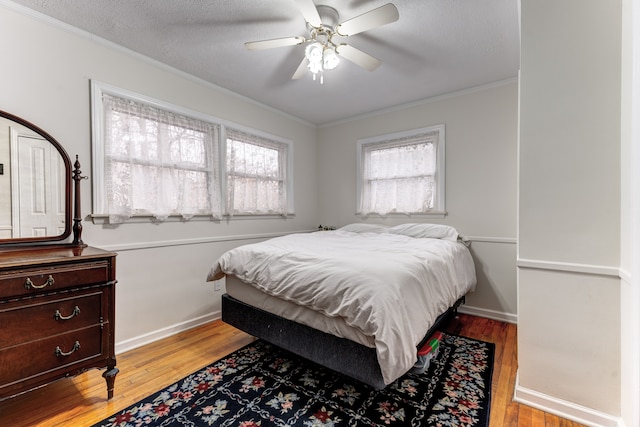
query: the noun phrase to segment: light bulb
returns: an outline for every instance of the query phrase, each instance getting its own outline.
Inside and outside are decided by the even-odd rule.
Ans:
[[[321,44],[316,42],[311,44],[306,47],[305,52],[306,57],[311,63],[320,62],[322,61],[323,53],[323,48]]]
[[[314,75],[322,71],[322,63],[320,62],[309,62],[308,67],[309,69]]]
[[[324,69],[330,70],[335,68],[339,64],[340,60],[338,56],[333,48],[328,48],[324,50],[323,57],[323,65]]]

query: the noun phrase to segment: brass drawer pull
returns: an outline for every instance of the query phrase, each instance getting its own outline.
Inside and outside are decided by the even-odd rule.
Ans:
[[[75,307],[72,313],[68,316],[63,316],[60,312],[59,310],[56,310],[54,314],[54,319],[57,320],[69,320],[76,316],[80,314],[80,310],[78,306],[75,306]]]
[[[53,285],[55,281],[51,274],[49,275],[47,279],[43,285],[37,285],[33,284],[33,283],[29,277],[28,276],[25,282],[25,288],[28,289],[42,289],[48,286]]]
[[[59,346],[57,346],[54,353],[58,357],[64,356],[68,356],[81,348],[79,341],[76,341],[72,349],[68,352],[63,352]]]

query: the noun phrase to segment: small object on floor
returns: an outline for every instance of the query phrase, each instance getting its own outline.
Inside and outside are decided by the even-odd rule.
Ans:
[[[427,340],[417,352],[417,356],[418,358],[411,371],[411,373],[417,374],[421,374],[425,372],[429,367],[431,360],[437,357],[440,342],[443,336],[442,332],[437,331]]]

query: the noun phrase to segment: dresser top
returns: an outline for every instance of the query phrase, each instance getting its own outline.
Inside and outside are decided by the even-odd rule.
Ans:
[[[64,262],[71,262],[116,256],[116,252],[111,252],[89,246],[82,247],[67,245],[39,245],[37,246],[12,247],[0,248],[0,268],[14,267],[18,267],[22,265],[45,264],[50,264]]]

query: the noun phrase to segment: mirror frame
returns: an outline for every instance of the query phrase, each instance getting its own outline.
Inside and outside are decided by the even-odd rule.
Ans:
[[[0,246],[11,244],[57,242],[66,239],[70,236],[72,229],[72,224],[71,211],[72,207],[71,192],[72,168],[71,160],[66,151],[58,141],[45,131],[32,123],[22,118],[7,112],[0,110],[0,117],[13,121],[33,131],[41,136],[56,148],[63,159],[65,167],[65,180],[64,184],[65,188],[65,229],[62,234],[53,236],[35,237],[25,237],[6,239],[0,239]]]

